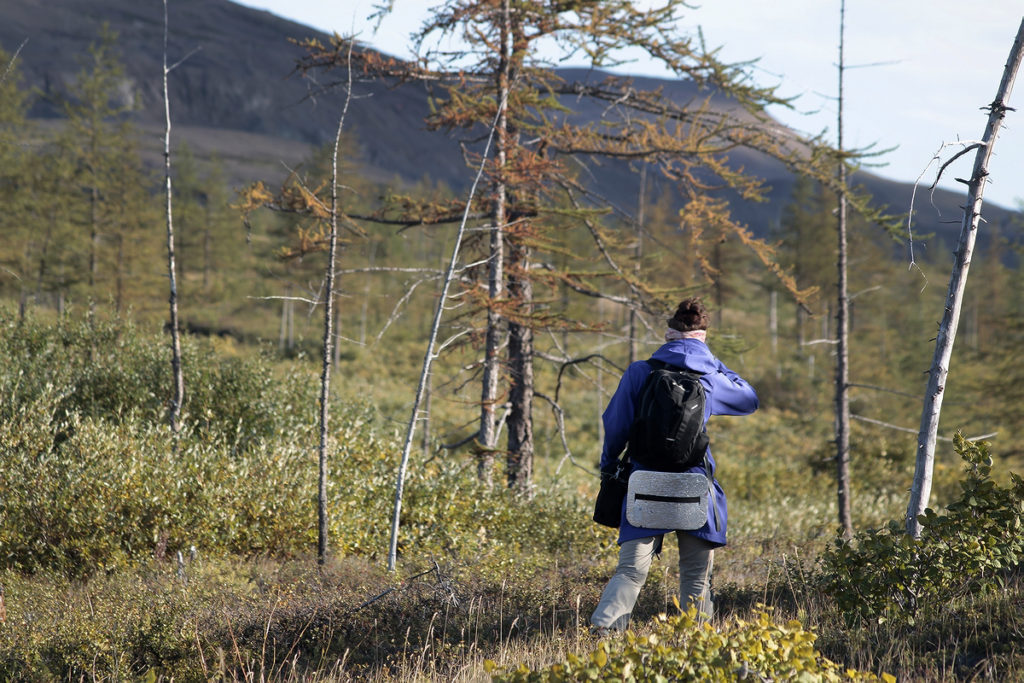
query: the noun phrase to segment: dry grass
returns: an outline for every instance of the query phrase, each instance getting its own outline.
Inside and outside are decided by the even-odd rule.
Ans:
[[[151,673],[159,680],[300,681],[488,681],[484,661],[493,660],[501,671],[523,663],[535,669],[591,652],[598,642],[587,631],[587,621],[613,565],[613,552],[600,561],[519,574],[494,575],[477,567],[409,564],[391,576],[376,563],[357,558],[339,558],[318,569],[312,557],[287,560],[230,558],[156,563],[139,570],[74,582],[44,576],[22,577],[9,573],[0,578],[6,589],[8,619],[0,630],[0,659],[6,659],[4,678],[22,679],[11,658],[28,657],[31,642],[37,657],[30,679],[50,672],[60,678],[95,681],[121,680]],[[741,556],[756,547],[766,549],[759,574],[746,560],[737,574],[729,551],[719,553],[717,578],[719,619],[750,617],[766,603],[782,622],[795,617],[819,635],[818,647],[827,658],[858,669],[897,673],[901,681],[1015,680],[1024,674],[1024,660],[1016,647],[1024,632],[1024,618],[1019,614],[1022,581],[1014,577],[1000,593],[945,606],[913,629],[851,623],[835,610],[832,601],[812,588],[808,567],[770,549],[780,544],[747,540],[738,544]],[[652,571],[635,613],[635,627],[642,633],[655,615],[671,609],[676,584],[674,547],[670,543]]]

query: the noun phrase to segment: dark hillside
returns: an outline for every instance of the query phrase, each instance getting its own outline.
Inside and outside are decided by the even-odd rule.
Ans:
[[[224,0],[176,0],[170,4],[170,61],[191,55],[173,71],[170,84],[176,139],[188,141],[200,156],[216,153],[226,159],[230,180],[239,183],[284,171],[281,162],[293,164],[333,136],[340,98],[337,93],[310,95],[318,86],[291,73],[299,50],[287,39],[324,35],[314,29]],[[40,92],[31,110],[33,118],[59,117],[58,98],[79,69],[79,61],[106,22],[119,36],[119,47],[126,75],[121,92],[126,101],[136,100],[140,106],[137,116],[144,130],[162,130],[163,113],[160,92],[162,4],[132,0],[5,0],[0,6],[0,46],[10,52],[27,39],[18,64],[26,83]],[[427,176],[456,188],[468,185],[469,176],[456,146],[441,134],[425,131],[422,121],[427,109],[427,92],[421,85],[389,86],[361,82],[346,127],[359,146],[366,172],[379,181],[399,177],[413,182]],[[736,161],[770,185],[770,203],[754,205],[735,203],[736,215],[760,235],[776,222],[793,186],[788,170],[756,153],[735,154]],[[947,244],[957,235],[960,196],[943,190],[934,196],[942,217],[919,198],[917,233],[937,233]],[[612,202],[634,206],[638,181],[626,164],[611,164],[592,169],[599,191]],[[855,178],[894,212],[906,212],[911,196],[910,184],[887,181],[865,172]],[[685,101],[697,94],[690,83],[644,78],[636,80],[642,87],[662,86],[671,97]],[[1009,235],[1012,213],[989,203],[985,216],[990,226],[999,226]],[[572,101],[579,117],[597,117],[602,107]],[[566,68],[566,78],[601,77],[601,73]],[[716,106],[729,107],[729,102],[716,100]]]

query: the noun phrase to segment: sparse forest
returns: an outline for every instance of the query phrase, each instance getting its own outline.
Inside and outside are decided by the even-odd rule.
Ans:
[[[7,680],[829,680],[1010,680],[1024,677],[1020,651],[1024,494],[1024,396],[1021,221],[975,250],[947,382],[929,505],[917,540],[903,532],[924,395],[953,247],[918,249],[909,268],[905,234],[853,186],[847,225],[851,540],[843,539],[836,499],[836,163],[857,164],[857,151],[840,154],[825,141],[780,134],[764,107],[783,101],[695,39],[666,29],[682,2],[645,14],[624,0],[559,4],[493,0],[443,3],[418,37],[425,57],[413,64],[388,59],[346,38],[306,41],[294,75],[347,91],[349,107],[373,107],[359,92],[369,82],[432,88],[428,126],[460,149],[474,194],[432,180],[384,182],[365,170],[358,131],[339,122],[338,138],[286,174],[232,187],[220,160],[173,141],[174,264],[184,398],[173,430],[166,417],[173,397],[163,170],[145,164],[114,31],[98,34],[59,102],[60,120],[32,119],[14,45],[0,52],[0,678]],[[708,346],[756,387],[762,408],[750,418],[710,422],[719,479],[729,495],[730,540],[715,562],[716,619],[709,627],[676,607],[674,543],[654,565],[627,635],[598,640],[585,621],[614,566],[615,534],[591,521],[602,438],[600,416],[625,366],[657,349],[674,303],[701,294],[713,315]],[[552,71],[536,41],[549,41],[601,68],[628,45],[707,88],[707,96],[681,103],[622,78],[572,82]],[[771,188],[730,161],[740,149],[767,155],[798,176],[782,217],[755,230],[732,215],[728,198],[758,204]],[[640,180],[633,206],[611,204],[590,181],[607,164],[626,164]],[[459,55],[425,48],[452,34],[469,46]]]

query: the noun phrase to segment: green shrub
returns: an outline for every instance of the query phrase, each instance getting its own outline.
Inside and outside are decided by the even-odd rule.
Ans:
[[[598,547],[598,529],[590,520],[591,499],[583,497],[560,480],[541,485],[528,497],[503,487],[489,487],[477,478],[475,468],[460,466],[458,462],[436,460],[410,469],[404,489],[398,548],[399,556],[446,558],[489,565],[491,569],[512,563],[528,563],[531,555],[546,555],[552,551],[580,552]],[[331,497],[337,501],[333,514],[345,519],[337,541],[339,552],[373,556],[382,552],[389,542],[398,458],[397,444],[376,448],[343,449],[338,465],[338,494]],[[373,444],[371,435],[339,437],[339,443]]]
[[[47,394],[53,401],[52,412],[59,421],[73,415],[118,422],[133,416],[147,423],[166,422],[171,387],[170,355],[164,335],[140,333],[130,321],[120,319],[88,322],[62,318],[59,325],[48,325],[32,319],[18,320],[0,311],[0,418],[6,417],[19,406]],[[182,421],[199,434],[209,436],[237,451],[255,442],[288,431],[310,429],[314,412],[301,410],[316,398],[316,379],[314,373],[287,371],[276,374],[269,358],[263,353],[247,353],[241,356],[219,352],[214,341],[187,337],[182,340],[182,361],[186,391]],[[59,396],[51,396],[49,387],[59,387]]]
[[[864,681],[880,680],[872,673],[843,669],[814,650],[815,634],[804,629],[799,621],[793,620],[784,625],[775,624],[767,610],[761,611],[752,622],[732,618],[716,628],[698,622],[696,610],[692,608],[687,612],[674,616],[659,615],[650,634],[640,636],[628,630],[623,638],[603,641],[586,657],[569,656],[567,661],[535,671],[523,664],[513,671],[494,675],[493,680],[510,683],[588,681],[703,681],[764,680],[825,681],[859,680]],[[881,680],[893,682],[897,679],[884,673]],[[487,666],[493,673],[497,666],[491,661]]]
[[[0,426],[0,485],[6,493],[0,500],[0,565],[25,571],[51,569],[81,575],[135,563],[144,558],[191,548],[248,553],[293,551],[308,534],[312,516],[314,484],[308,483],[302,496],[302,471],[309,459],[305,448],[279,448],[271,455],[261,449],[237,456],[221,445],[185,436],[175,452],[174,439],[166,427],[143,425],[131,420],[119,424],[73,415],[58,425],[69,434],[59,446],[51,447],[37,422],[28,433],[35,438],[29,443],[13,430]]]
[[[309,552],[317,539],[316,375],[311,365],[289,364],[285,373],[275,373],[262,355],[239,356],[207,344],[186,343],[188,414],[177,438],[165,427],[161,393],[168,365],[160,339],[140,335],[127,323],[65,324],[57,328],[6,320],[0,348],[0,414],[0,566],[30,572],[54,570],[78,577],[196,548],[202,552],[287,555]],[[523,559],[523,554],[598,546],[587,508],[591,502],[563,483],[548,483],[530,500],[501,487],[489,489],[456,460],[436,460],[410,468],[403,501],[399,551],[404,556],[496,558],[497,565]],[[381,557],[388,549],[399,445],[374,410],[366,405],[333,404],[328,460],[329,529],[331,552]]]
[[[1018,566],[1024,553],[1024,535],[1021,530],[1024,511],[1024,478],[1010,474],[1010,486],[1000,486],[991,479],[992,459],[986,442],[969,442],[957,433],[954,446],[966,464],[966,477],[961,483],[961,496],[940,514],[929,508],[921,517],[922,531],[919,540],[908,536],[902,521],[892,521],[886,528],[869,530],[858,534],[850,543],[839,540],[822,557],[822,579],[826,589],[836,600],[841,610],[853,617],[881,622],[892,621],[913,625],[921,611],[936,609],[960,597],[982,593],[1002,586],[1007,570]]]

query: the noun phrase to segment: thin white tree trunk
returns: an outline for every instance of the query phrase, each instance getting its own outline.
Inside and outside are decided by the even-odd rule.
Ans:
[[[839,153],[838,180],[837,235],[838,239],[837,262],[837,353],[835,391],[836,472],[838,519],[844,538],[851,538],[853,533],[851,512],[850,455],[849,360],[849,310],[847,264],[847,167],[843,152],[844,48],[845,1],[840,3],[840,27],[838,73],[838,130],[837,149]]]
[[[318,563],[322,565],[326,562],[328,542],[328,522],[327,495],[330,385],[334,342],[334,283],[337,252],[338,212],[338,161],[341,135],[348,107],[351,99],[352,75],[349,67],[346,94],[335,137],[332,158],[330,224],[328,255],[325,278],[323,339],[321,385],[319,401],[319,418],[320,426],[318,454],[319,475],[318,482]],[[349,54],[350,60],[352,45],[350,41]]]
[[[289,350],[288,341],[288,324],[291,302],[291,285],[289,284],[286,288],[285,296],[282,301],[282,305],[279,330],[279,353],[283,356]]]
[[[397,477],[387,567],[389,571],[396,571],[398,538],[405,479],[417,422],[419,418],[420,407],[427,390],[439,330],[449,289],[454,276],[462,243],[476,190],[484,171],[492,143],[500,120],[504,120],[507,98],[507,91],[499,102],[497,115],[489,134],[478,170],[473,182],[452,250],[435,311],[431,329],[408,425]]]
[[[949,286],[924,399],[917,449],[915,472],[906,517],[906,533],[917,538],[921,532],[921,525],[918,518],[927,508],[931,488],[935,449],[943,396],[960,315],[965,287],[981,215],[984,189],[987,181],[989,162],[998,133],[1008,108],[1007,104],[1024,52],[1024,20],[1022,20],[1008,58],[995,99],[988,107],[989,115],[983,138],[977,149],[973,171],[968,184],[968,198],[963,213],[961,230]]]
[[[336,367],[340,362],[340,342],[342,330],[341,317],[337,312],[338,301],[336,304],[334,319],[334,328],[332,333],[333,337],[333,361]]]
[[[166,209],[167,256],[168,260],[170,325],[172,356],[173,390],[169,413],[169,421],[173,433],[177,434],[181,428],[179,423],[184,394],[184,387],[177,302],[177,292],[172,204],[171,156],[170,146],[171,122],[169,107],[168,76],[170,70],[167,65],[168,21],[167,0],[163,0],[164,16],[163,59],[163,76],[162,80],[165,120],[164,153]]]

